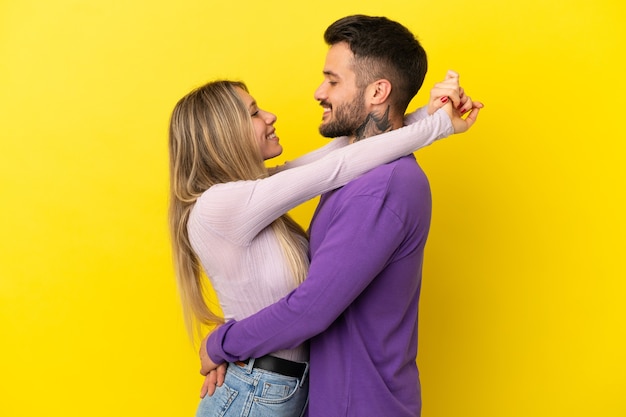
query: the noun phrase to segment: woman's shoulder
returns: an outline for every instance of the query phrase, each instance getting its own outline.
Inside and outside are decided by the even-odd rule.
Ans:
[[[201,194],[196,201],[192,210],[191,215],[201,218],[205,220],[209,219],[221,221],[222,218],[232,218],[239,213],[245,212],[248,206],[247,202],[251,200],[251,195],[256,192],[255,181],[234,181],[232,182],[215,184]]]

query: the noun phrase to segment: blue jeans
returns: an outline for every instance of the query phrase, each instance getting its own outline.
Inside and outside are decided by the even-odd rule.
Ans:
[[[201,400],[196,413],[196,417],[299,417],[303,414],[308,398],[308,379],[306,375],[303,382],[297,378],[286,376],[257,368],[252,370],[254,359],[250,359],[247,365],[242,366],[229,362],[224,384],[217,388],[213,396],[206,396]]]

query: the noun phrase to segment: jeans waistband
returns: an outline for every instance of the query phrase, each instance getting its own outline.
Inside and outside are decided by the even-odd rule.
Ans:
[[[302,382],[306,377],[309,366],[308,362],[297,362],[284,359],[269,355],[258,358],[248,359],[249,360],[234,362],[241,367],[249,367],[249,369],[260,369],[280,374],[286,376],[297,378]]]

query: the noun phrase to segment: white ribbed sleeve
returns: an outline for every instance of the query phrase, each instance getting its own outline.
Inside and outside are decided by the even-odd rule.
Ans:
[[[432,116],[423,118],[417,123],[345,146],[348,138],[338,138],[319,150],[283,165],[274,175],[255,181],[240,181],[215,185],[205,192],[197,201],[191,213],[188,228],[191,243],[215,289],[226,319],[242,319],[273,303],[287,294],[296,286],[289,272],[276,238],[267,226],[280,216],[296,206],[320,194],[339,187],[377,166],[394,160],[453,133],[451,122],[445,112],[440,110]],[[301,360],[305,354],[301,349],[277,353],[289,359]]]

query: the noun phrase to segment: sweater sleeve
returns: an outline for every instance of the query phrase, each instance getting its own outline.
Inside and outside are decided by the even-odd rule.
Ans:
[[[333,151],[349,144],[349,138],[344,136],[333,139],[326,145],[305,154],[293,160],[284,163],[280,165],[268,168],[270,175],[273,175],[279,172],[289,169],[315,162]]]
[[[394,160],[417,150],[453,133],[451,121],[445,111],[439,110],[433,115],[423,119],[417,123],[372,137],[332,151],[316,161],[255,181],[242,181],[212,186],[199,200],[196,215],[211,226],[215,231],[239,244],[246,244],[278,217],[300,204],[316,196],[344,185],[351,180],[380,165]]]
[[[424,106],[405,116],[404,125],[408,125],[416,123],[425,118],[428,117],[428,106]]]
[[[398,216],[383,205],[379,198],[365,195],[350,199],[334,216],[333,221],[312,261],[307,279],[291,293],[274,304],[241,321],[229,321],[211,334],[207,341],[207,351],[214,362],[245,360],[251,357],[259,357],[277,350],[295,347],[329,327],[382,270],[405,236],[402,222]],[[350,233],[345,233],[345,223],[359,217],[359,228],[350,228]]]
[[[344,136],[344,137],[335,138],[328,144],[324,146],[299,157],[293,160],[285,162],[284,164],[268,168],[270,175],[273,175],[284,170],[311,163],[323,157],[332,151],[341,147],[346,146],[349,142],[349,138]],[[425,118],[428,117],[427,106],[423,106],[415,111],[406,115],[404,122],[405,126],[416,123]]]

